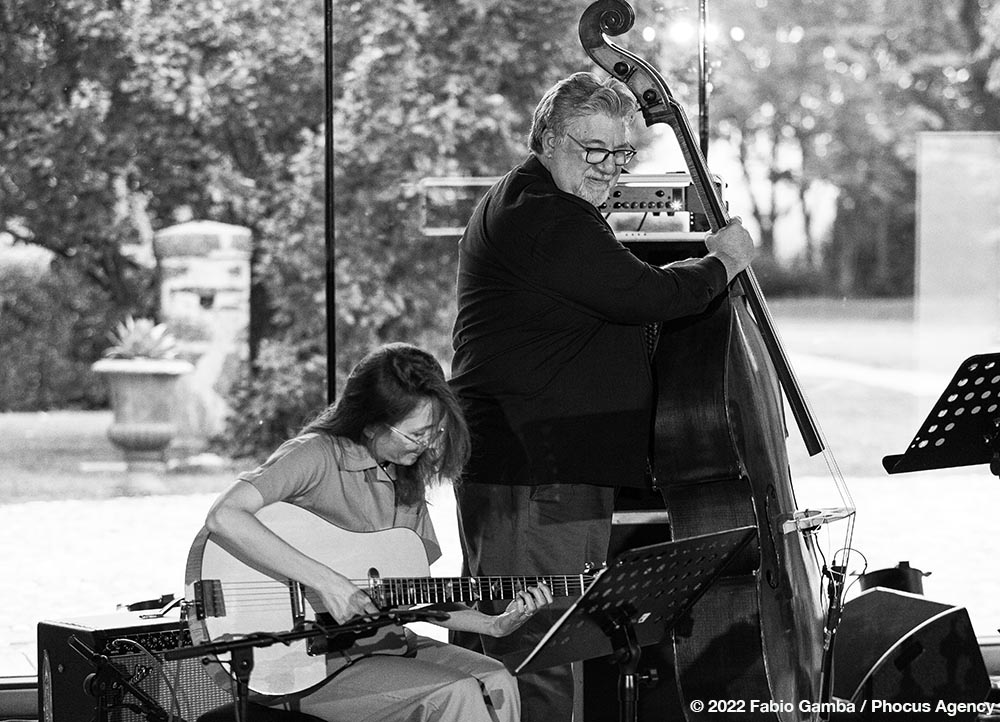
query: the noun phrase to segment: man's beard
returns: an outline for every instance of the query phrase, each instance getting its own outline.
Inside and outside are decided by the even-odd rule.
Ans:
[[[584,178],[578,187],[576,194],[580,197],[598,207],[602,205],[608,198],[611,190],[615,183],[616,177],[613,176],[605,180],[603,179]]]

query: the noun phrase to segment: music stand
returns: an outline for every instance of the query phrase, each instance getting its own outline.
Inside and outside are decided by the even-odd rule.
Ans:
[[[888,455],[883,458],[883,466],[889,474],[990,463],[990,472],[1000,477],[1000,353],[971,356],[962,363],[904,453],[897,455]]]
[[[512,666],[515,675],[611,654],[619,666],[620,719],[624,722],[636,721],[637,701],[636,678],[641,647],[659,643],[719,575],[724,567],[756,534],[756,527],[749,526],[627,550],[617,557],[611,566],[601,570],[583,594],[560,618],[526,657]]]

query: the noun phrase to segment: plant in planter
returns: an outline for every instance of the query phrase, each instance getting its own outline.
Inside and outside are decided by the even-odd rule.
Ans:
[[[167,449],[176,432],[177,401],[176,384],[179,377],[193,370],[192,364],[177,357],[174,339],[165,326],[148,319],[135,319],[129,316],[108,335],[113,344],[103,353],[105,357],[93,364],[92,369],[108,378],[114,420],[108,431],[109,440],[122,450],[130,466],[145,462],[165,462]]]

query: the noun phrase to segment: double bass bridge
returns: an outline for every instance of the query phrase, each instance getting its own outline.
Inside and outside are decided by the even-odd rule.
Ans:
[[[813,533],[825,524],[845,519],[856,513],[854,508],[848,507],[831,507],[827,508],[796,510],[781,520],[781,529],[784,534],[796,532]]]

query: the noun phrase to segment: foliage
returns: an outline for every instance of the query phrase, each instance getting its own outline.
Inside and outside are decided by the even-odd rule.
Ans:
[[[324,355],[315,348],[305,348],[278,341],[265,341],[262,345],[253,372],[247,367],[232,386],[229,400],[236,411],[225,444],[225,451],[235,457],[248,457],[262,460],[278,441],[289,438],[299,431],[309,419],[325,406],[325,394],[327,370]]]
[[[129,315],[115,327],[114,331],[109,333],[108,338],[113,344],[105,350],[103,355],[108,358],[127,359],[172,359],[177,357],[176,340],[165,324],[146,318],[136,319]]]
[[[926,130],[995,129],[1000,118],[1000,102],[988,81],[998,55],[985,44],[990,34],[982,29],[993,4],[970,0],[922,0],[912,3],[849,1],[832,4],[811,0],[761,0],[753,5],[723,0],[714,6],[712,17],[729,30],[711,50],[718,59],[713,74],[713,114],[719,122],[720,136],[738,146],[743,169],[762,166],[767,180],[753,202],[765,254],[772,252],[774,226],[788,214],[802,213],[805,230],[803,261],[809,267],[822,267],[829,291],[841,295],[902,295],[912,293],[915,237],[914,214],[916,137]],[[837,191],[836,218],[827,243],[813,235],[805,199],[812,190],[824,186]]]
[[[826,288],[826,280],[819,270],[802,262],[780,264],[772,257],[761,255],[753,262],[753,271],[758,280],[764,296],[769,299],[789,297],[794,298],[805,298],[822,295]]]
[[[445,363],[450,355],[451,297],[456,262],[454,239],[444,242],[421,236],[419,181],[429,176],[498,174],[525,153],[530,111],[543,88],[579,64],[578,51],[551,40],[572,33],[582,6],[541,6],[529,0],[502,3],[486,0],[466,0],[460,3],[377,0],[362,3],[336,1],[334,18],[352,18],[334,29],[333,225],[332,256],[324,245],[324,203],[326,196],[322,134],[306,129],[299,133],[300,149],[286,160],[287,183],[273,188],[270,213],[254,226],[261,239],[255,266],[257,278],[266,279],[267,337],[250,371],[233,387],[230,432],[237,453],[262,453],[294,431],[335,392],[351,367],[376,344],[405,339],[430,349]],[[331,273],[335,312],[334,363],[326,363],[326,273]],[[280,374],[293,374],[294,384],[278,380]]]
[[[0,230],[22,241],[43,246],[71,265],[121,307],[138,307],[150,290],[149,279],[123,251],[122,244],[138,240],[142,232],[133,171],[141,139],[128,116],[142,113],[120,86],[128,64],[123,62],[125,40],[119,26],[126,14],[95,7],[93,2],[74,0],[58,4],[5,1],[0,6],[5,38],[0,51],[5,80],[0,89],[0,182],[4,198],[0,213]]]
[[[123,249],[125,243],[149,243],[152,230],[194,215],[253,227],[272,212],[269,200],[275,185],[287,181],[286,158],[299,150],[302,128],[319,128],[322,123],[322,47],[313,34],[321,12],[319,1],[278,5],[260,0],[188,0],[178,3],[125,0],[109,5],[100,0],[68,0],[56,4],[0,0],[5,41],[0,48],[5,81],[0,88],[0,183],[4,200],[0,210],[0,232],[47,248],[74,265],[123,310],[140,309],[153,290],[152,280]]]
[[[126,249],[128,244],[150,247],[152,230],[195,216],[249,226],[262,248],[270,241],[258,228],[275,213],[273,200],[289,181],[288,160],[301,149],[305,131],[320,132],[323,120],[323,49],[314,29],[322,26],[321,1],[273,4],[257,0],[191,0],[167,4],[141,0],[68,0],[58,3],[0,0],[0,162],[0,234],[50,249],[63,264],[111,303],[109,318],[156,314],[156,277]],[[270,333],[263,282],[254,287],[256,339]],[[68,337],[52,337],[62,355],[74,354]],[[90,362],[99,355],[99,349],[89,346]]]
[[[542,90],[564,74],[580,67],[579,50],[552,39],[572,35],[585,2],[547,5],[525,0],[501,3],[488,0],[411,2],[377,1],[335,3],[352,22],[334,29],[334,68],[334,225],[333,285],[336,290],[336,387],[362,355],[378,344],[401,339],[424,345],[446,363],[450,355],[451,298],[455,269],[455,239],[427,239],[420,234],[420,181],[431,176],[499,175],[524,154],[531,110]],[[315,274],[306,287],[316,293],[321,286],[323,265],[316,246],[300,242],[299,223],[263,262],[277,279],[295,279],[291,246],[313,255],[301,268]],[[275,301],[276,320],[285,319],[283,338],[314,339],[319,325],[302,315],[303,292],[290,292],[295,283],[281,283],[285,301]],[[310,184],[296,183],[296,188],[313,187],[313,239],[320,233],[321,168],[315,164],[318,152],[295,167],[300,172],[312,161]]]
[[[74,270],[62,264],[26,265],[7,263],[0,265],[0,356],[3,360],[3,372],[0,376],[0,411],[44,410],[66,408],[95,408],[105,402],[106,393],[102,384],[95,382],[90,364],[105,343],[102,338],[110,308],[107,299],[78,277]]]

